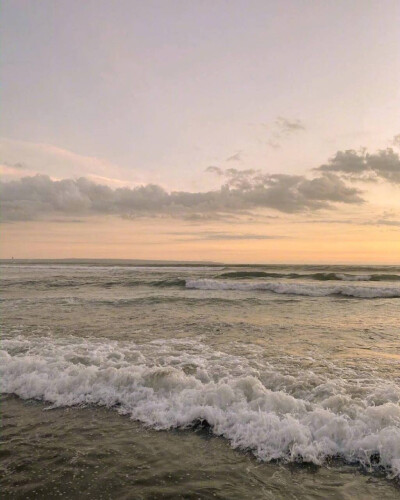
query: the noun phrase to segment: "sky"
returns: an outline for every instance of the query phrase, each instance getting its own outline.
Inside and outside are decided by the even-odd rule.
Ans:
[[[252,263],[400,263],[400,3],[396,0],[114,0],[40,0],[3,0],[1,11],[1,118],[0,122],[1,224],[0,257],[5,258],[104,258],[199,260]]]

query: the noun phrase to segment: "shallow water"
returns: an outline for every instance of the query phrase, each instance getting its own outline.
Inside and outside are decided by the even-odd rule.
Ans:
[[[3,403],[2,498],[91,498],[96,499],[119,498],[145,499],[149,498],[292,499],[396,499],[400,493],[393,484],[382,477],[372,477],[349,466],[330,464],[328,468],[309,465],[264,463],[258,461],[250,454],[233,450],[226,440],[212,436],[206,429],[186,431],[154,431],[112,411],[93,407],[44,410],[45,404],[31,401],[27,402],[8,396]]]
[[[2,390],[7,395],[3,402],[2,491],[10,498],[64,497],[115,498],[399,498],[398,477],[400,473],[400,342],[399,338],[400,302],[400,268],[267,266],[263,267],[141,267],[104,265],[2,264]]]

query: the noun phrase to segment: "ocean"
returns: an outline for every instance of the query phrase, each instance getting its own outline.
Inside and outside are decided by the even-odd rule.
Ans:
[[[2,335],[0,357],[2,431],[0,457],[1,498],[37,498],[148,499],[152,498],[289,499],[400,499],[400,266],[327,266],[138,265],[128,262],[92,261],[60,262],[1,262]]]

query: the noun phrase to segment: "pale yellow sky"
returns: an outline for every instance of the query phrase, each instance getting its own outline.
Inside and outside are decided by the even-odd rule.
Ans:
[[[295,217],[266,224],[260,223],[221,224],[193,225],[174,219],[148,219],[132,221],[111,217],[97,217],[81,222],[52,222],[34,221],[3,224],[0,258],[98,258],[183,260],[208,260],[233,263],[363,263],[398,264],[400,253],[400,227],[370,225],[351,223],[318,222],[311,220],[307,223]]]

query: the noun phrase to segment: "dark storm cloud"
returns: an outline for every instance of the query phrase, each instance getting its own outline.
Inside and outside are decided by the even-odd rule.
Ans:
[[[186,216],[204,214],[218,216],[222,213],[244,213],[248,210],[264,208],[269,208],[288,213],[311,211],[331,207],[336,203],[357,204],[363,202],[359,190],[346,185],[344,181],[332,173],[324,173],[315,179],[309,179],[303,176],[285,175],[269,175],[253,169],[242,170],[228,169],[223,171],[214,168],[213,172],[224,178],[225,182],[219,190],[204,192],[173,192],[169,193],[159,186],[151,184],[133,188],[121,188],[113,189],[84,178],[55,181],[44,175],[38,175],[0,184],[1,190],[1,206],[2,220],[27,220],[45,216],[103,214],[115,214],[131,218],[141,215],[158,216],[163,215]]]
[[[388,148],[383,150],[379,150],[377,153],[371,154],[363,150],[359,151],[349,150],[337,152],[333,158],[327,163],[317,168],[317,171],[325,173],[334,173],[339,175],[343,175],[356,180],[373,181],[385,181],[394,184],[400,184],[400,155],[391,148]]]

